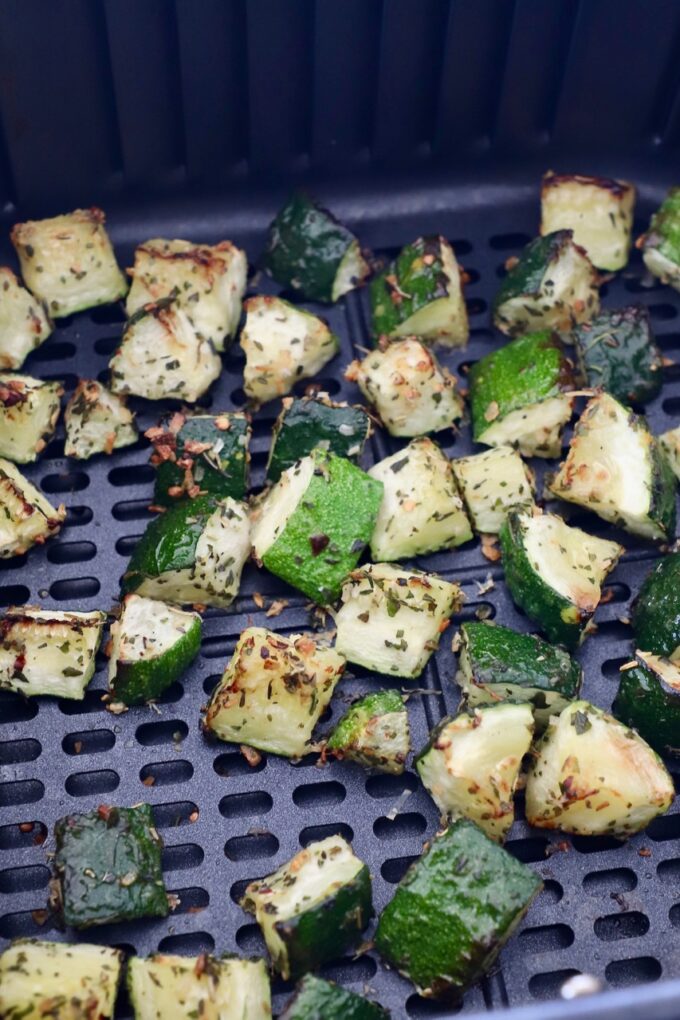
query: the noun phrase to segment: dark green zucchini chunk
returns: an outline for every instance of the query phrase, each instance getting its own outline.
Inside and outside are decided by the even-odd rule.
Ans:
[[[392,774],[401,774],[404,770],[406,759],[410,750],[410,737],[408,715],[402,696],[394,689],[386,689],[365,696],[355,703],[339,722],[328,740],[325,750],[339,758],[353,761],[365,767]]]
[[[309,300],[329,303],[337,301],[342,295],[362,284],[369,272],[369,267],[362,254],[359,243],[352,233],[309,195],[299,191],[294,193],[270,225],[266,248],[262,258],[263,267],[282,287],[290,287]]]
[[[339,956],[357,944],[373,913],[369,868],[355,856],[350,845],[341,836],[332,836],[321,841],[312,843],[274,873],[261,880],[250,883],[241,902],[243,909],[253,914],[260,925],[274,968],[285,979],[298,977]]]
[[[68,815],[55,822],[56,851],[54,861],[53,903],[66,926],[78,928],[149,917],[166,917],[170,910],[161,867],[162,841],[154,826],[151,807],[145,803],[129,808],[102,806],[89,813]]]
[[[365,408],[345,403],[335,403],[323,392],[316,396],[299,398],[285,397],[282,402],[283,408],[275,423],[267,467],[267,481],[274,483],[279,479],[283,471],[318,447],[355,462],[359,458],[371,433],[371,420]]]
[[[519,923],[542,886],[540,878],[489,838],[472,821],[461,819],[450,825],[443,834],[435,838],[403,877],[393,898],[380,916],[375,938],[376,947],[386,961],[414,983],[423,996],[442,999],[457,999],[464,990],[489,971],[503,946]]]
[[[390,1013],[378,1004],[334,983],[308,973],[299,983],[292,998],[287,1003],[278,1020],[389,1020]]]
[[[602,388],[623,403],[647,403],[659,394],[662,384],[663,357],[654,340],[647,308],[642,305],[631,305],[618,310],[603,310],[589,321],[575,327],[572,334],[581,371],[588,386]]]
[[[179,411],[165,416],[158,425],[151,428],[144,434],[154,447],[150,462],[156,469],[154,500],[157,505],[170,506],[178,498],[186,496],[210,495],[219,498],[230,497],[241,501],[246,495],[248,483],[249,446],[251,431],[249,419],[245,414],[224,412],[213,415],[187,415]]]
[[[652,215],[648,231],[637,240],[636,247],[641,249],[644,263],[649,272],[674,288],[680,291],[680,187],[672,187],[659,209]]]
[[[612,709],[615,716],[626,724],[634,728],[659,753],[676,757],[680,756],[680,668],[677,662],[645,651],[636,651],[634,661],[625,664],[621,669],[619,690]]]
[[[582,680],[582,668],[564,649],[554,646],[534,635],[521,633],[489,621],[479,622],[472,621],[463,624],[460,629],[459,672],[456,677],[470,707],[496,704],[500,701],[531,704],[538,729],[543,729],[551,715],[560,713],[570,701],[579,697]]]
[[[657,562],[651,572],[647,575],[633,604],[631,621],[637,649],[675,660],[680,658],[680,552],[670,552]]]

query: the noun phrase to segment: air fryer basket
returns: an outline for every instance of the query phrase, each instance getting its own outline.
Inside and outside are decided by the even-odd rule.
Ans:
[[[499,344],[489,325],[489,306],[506,261],[537,231],[538,177],[547,167],[627,176],[640,186],[637,233],[677,173],[680,4],[656,0],[653,18],[643,0],[514,0],[228,0],[7,0],[0,8],[0,176],[2,261],[11,258],[6,233],[16,219],[98,202],[104,206],[121,264],[129,265],[135,243],[155,235],[235,240],[255,263],[268,221],[292,184],[306,183],[379,254],[389,254],[416,235],[437,230],[450,238],[470,277],[467,294],[472,332],[469,347],[442,358],[464,381],[466,366]],[[151,802],[165,842],[165,881],[181,902],[169,919],[93,929],[87,937],[137,952],[262,951],[259,930],[236,904],[248,880],[267,874],[308,842],[339,831],[371,867],[378,911],[436,826],[439,815],[410,768],[402,777],[372,776],[351,765],[266,757],[253,769],[234,746],[208,743],[198,729],[199,713],[245,626],[254,622],[288,634],[313,625],[306,599],[251,565],[230,611],[207,611],[201,657],[158,706],[110,716],[101,704],[105,659],[82,703],[0,695],[0,940],[32,935],[62,938],[44,915],[54,819],[102,803]],[[546,886],[492,975],[466,995],[461,1010],[470,1014],[516,1006],[507,1017],[672,1019],[680,1009],[680,914],[680,811],[677,806],[629,843],[541,833],[517,821],[507,848],[541,874]],[[69,511],[59,538],[0,566],[0,606],[27,602],[72,609],[112,608],[129,554],[150,516],[152,475],[146,442],[81,465],[64,459],[62,429],[27,475]],[[606,587],[611,599],[597,611],[598,630],[581,649],[586,696],[608,709],[616,689],[619,665],[629,656],[628,605],[658,552],[590,516],[560,508],[592,533],[621,537],[628,551]],[[78,377],[107,378],[107,363],[121,333],[123,310],[113,305],[61,321],[53,337],[28,359],[26,372],[74,386]],[[460,582],[468,599],[456,622],[481,616],[529,630],[506,592],[500,566],[485,560],[477,541],[453,552],[422,557],[418,565]],[[455,1012],[428,1002],[369,953],[332,964],[323,973],[360,991],[368,990],[398,1017],[449,1017]],[[680,295],[658,284],[647,286],[637,253],[626,270],[602,289],[607,308],[638,301],[648,306],[663,354],[680,359]],[[337,399],[357,400],[358,390],[342,378],[343,367],[369,342],[367,294],[360,292],[321,312],[342,339],[342,352],[315,382]],[[415,745],[421,747],[431,726],[457,704],[450,630],[408,703]],[[201,406],[229,410],[243,406],[241,352],[237,344],[224,356],[224,373]],[[678,424],[680,367],[670,364],[648,418],[655,432]],[[261,485],[276,405],[268,405],[254,417],[252,482]],[[596,976],[611,996],[550,1004],[567,978],[579,972]],[[356,693],[393,682],[355,668],[338,689],[325,730]],[[367,449],[366,465],[392,453],[400,445],[379,430]],[[472,451],[468,426],[459,435],[441,434],[445,450],[456,457]],[[136,403],[142,430],[156,421],[163,407]],[[279,616],[265,616],[275,598],[288,602]],[[259,277],[250,287],[276,293],[272,282]],[[280,1008],[288,988],[275,982],[275,1007]],[[119,1016],[130,1015],[122,995]]]

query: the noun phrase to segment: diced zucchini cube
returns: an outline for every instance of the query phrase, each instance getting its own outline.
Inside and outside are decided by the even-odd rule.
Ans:
[[[659,443],[674,474],[676,479],[680,480],[680,426],[679,426],[664,433],[658,437]]]
[[[400,694],[392,689],[385,689],[365,696],[353,704],[334,729],[325,746],[325,751],[341,759],[347,759],[370,769],[397,775],[403,773],[406,760],[411,748],[408,715],[406,706]]]
[[[83,1019],[110,1020],[113,1015],[124,955],[120,949],[83,943],[73,944],[22,938],[12,942],[0,956],[0,1016],[7,1020],[76,1020]]]
[[[241,902],[243,909],[253,914],[260,926],[275,970],[285,979],[298,977],[343,954],[357,944],[373,913],[371,881],[368,867],[354,854],[350,845],[341,836],[332,836],[309,845],[275,872],[261,880],[250,883]]]
[[[469,334],[468,316],[464,298],[462,273],[450,244],[441,236],[422,237],[403,248],[397,258],[371,283],[370,292],[374,335],[378,338],[398,338],[413,336],[429,341],[436,341],[448,347],[465,347]]]
[[[145,436],[154,445],[150,461],[156,469],[154,500],[157,505],[170,506],[179,498],[206,495],[244,499],[247,491],[251,429],[249,419],[245,414],[237,412],[224,412],[208,415],[190,415],[177,411],[164,417],[158,425],[147,430]]]
[[[515,445],[525,456],[557,457],[560,453],[562,428],[571,416],[576,382],[573,363],[560,339],[547,329],[519,337],[482,358],[471,367],[469,374],[471,412],[474,440],[489,446]]]
[[[34,297],[22,284],[11,269],[3,266],[0,270],[0,368],[4,370],[19,370],[28,355],[39,346],[51,335],[53,327],[42,302]]]
[[[285,397],[282,402],[282,410],[275,423],[267,466],[267,481],[276,482],[283,471],[290,467],[299,459],[311,453],[315,448],[320,447],[339,456],[355,461],[359,458],[371,433],[371,418],[363,406],[332,402],[326,393],[300,398]]]
[[[653,540],[668,541],[674,539],[676,519],[676,480],[656,439],[650,432],[645,418],[635,414],[605,391],[591,398],[577,423],[567,457],[548,487],[554,495],[583,507],[634,534]]]
[[[532,514],[511,510],[501,530],[500,537],[506,585],[515,603],[538,624],[550,640],[571,650],[577,647],[587,633],[587,626],[600,601],[602,584],[625,550],[618,543],[589,535],[577,528],[568,525],[555,514]]]
[[[331,303],[361,284],[368,275],[370,270],[355,236],[328,211],[307,194],[299,191],[294,193],[270,225],[266,249],[261,261],[265,269],[282,287],[291,287],[308,300]]]
[[[587,321],[598,313],[600,305],[599,288],[599,277],[585,251],[574,242],[571,230],[559,230],[534,239],[523,250],[519,258],[509,270],[493,302],[493,321],[498,329],[511,336],[518,336],[531,330],[554,329],[560,332],[568,332],[577,323]]]
[[[385,427],[393,436],[414,437],[451,428],[463,413],[463,402],[454,376],[445,368],[441,366],[431,351],[418,339],[403,339],[371,352],[361,361],[352,361],[345,374],[346,379],[356,382],[368,401],[373,404]]]
[[[78,459],[86,459],[101,453],[109,455],[115,450],[136,443],[138,436],[134,414],[126,405],[125,398],[117,395],[95,380],[80,380],[65,409],[65,420],[66,438],[64,451],[66,456]]]
[[[376,947],[386,961],[414,983],[422,996],[453,999],[489,971],[503,946],[519,923],[542,886],[541,878],[488,838],[471,820],[459,819],[433,840],[400,881],[394,896],[380,916],[375,939]]]
[[[200,496],[193,500],[182,500],[151,522],[134,550],[122,583],[123,595],[133,592],[146,597],[179,604],[190,603],[226,608],[238,594],[242,569],[250,553],[250,525],[248,509],[244,504],[230,498],[217,501],[208,496]]]
[[[211,342],[217,351],[223,351],[236,334],[241,314],[241,304],[246,285],[247,263],[245,253],[227,240],[214,245],[196,244],[186,240],[154,238],[138,246],[135,251],[134,266],[129,272],[132,277],[132,283],[125,302],[128,318],[146,305],[171,296],[176,297],[178,305],[187,315],[199,338]]]
[[[574,834],[592,836],[602,835],[626,838],[642,830],[657,816],[666,812],[672,805],[675,794],[673,781],[659,757],[636,732],[585,700],[568,705],[559,716],[552,718],[540,743],[528,776],[526,791],[526,816],[529,824],[540,828],[557,829]]]
[[[460,630],[459,671],[456,678],[462,689],[467,705],[472,708],[482,705],[494,705],[500,702],[531,703],[538,731],[544,729],[551,715],[559,714],[569,702],[579,697],[582,681],[582,671],[579,665],[564,649],[554,646],[534,635],[521,633],[489,621],[464,623]]]
[[[239,341],[246,357],[244,372],[244,390],[249,400],[258,405],[289,394],[298,380],[315,376],[339,351],[339,342],[324,320],[277,297],[265,295],[258,295],[247,300],[244,304],[246,319]]]
[[[603,310],[590,321],[576,326],[572,333],[582,375],[589,386],[603,389],[624,403],[646,403],[659,394],[662,384],[663,357],[654,340],[647,308],[642,305],[631,305],[618,310]]]
[[[14,464],[7,460],[0,459],[0,558],[8,558],[26,553],[34,544],[42,544],[50,537],[59,531],[66,515],[65,507],[61,505],[55,509],[43,495],[22,475]]]
[[[271,1020],[271,989],[266,965],[263,959],[218,958],[208,955],[196,957],[156,954],[147,958],[131,957],[127,970],[127,987],[136,1020],[170,1020],[174,1018],[200,1018],[204,1020]]]
[[[498,534],[509,510],[514,507],[530,510],[534,507],[534,480],[530,470],[516,450],[509,446],[499,446],[475,455],[457,459],[452,462],[453,471],[469,517],[476,532],[484,534]]]
[[[570,228],[575,243],[585,250],[592,264],[599,269],[613,271],[621,270],[627,263],[631,245],[636,189],[629,182],[596,176],[559,174],[549,171],[543,176],[541,190],[541,234],[545,235]]]
[[[637,650],[634,659],[621,667],[619,688],[612,710],[615,716],[623,723],[632,727],[659,753],[677,758],[680,754],[680,666],[677,660],[670,659],[648,652]]]
[[[95,671],[95,657],[101,641],[106,614],[98,611],[86,612],[44,610],[29,606],[8,608],[0,621],[0,688],[18,691],[25,696],[48,695],[82,701],[85,690]]]
[[[43,450],[54,433],[61,408],[60,400],[63,390],[59,382],[44,381],[25,375],[2,373],[0,377],[0,456],[19,464],[34,462]]]
[[[680,187],[675,187],[670,189],[660,208],[652,215],[648,231],[637,240],[636,247],[641,249],[644,263],[649,272],[674,288],[680,291]]]
[[[96,306],[115,302],[126,294],[128,287],[126,279],[119,267],[105,227],[106,218],[103,210],[93,207],[46,219],[15,224],[11,232],[11,239],[18,256],[24,281],[31,292],[43,302],[52,318],[60,318]]]
[[[132,705],[155,700],[182,675],[196,656],[200,648],[202,628],[201,617],[196,612],[186,612],[162,602],[132,594],[124,599],[120,617],[111,627],[111,647],[108,673],[109,685],[112,701]]]
[[[349,461],[317,448],[284,472],[253,513],[252,541],[255,558],[271,572],[295,587],[319,604],[327,604],[338,598],[344,578],[356,565],[373,532],[382,497],[383,486]]]
[[[174,398],[193,403],[205,393],[221,373],[222,363],[211,342],[198,335],[187,314],[173,297],[144,307],[128,320],[123,333],[121,344],[110,360],[111,388],[115,394],[131,394],[151,400]]]
[[[453,819],[464,817],[470,818],[492,839],[503,843],[514,821],[514,796],[523,759],[529,750],[534,732],[534,717],[530,704],[503,703],[461,710],[455,717],[445,717],[433,730],[427,745],[415,760],[416,768],[423,783],[443,815]]]
[[[635,640],[635,647],[680,662],[680,552],[667,552],[654,566],[643,582],[632,605],[631,623]]]
[[[242,744],[287,757],[297,758],[313,750],[312,735],[316,723],[327,707],[346,664],[342,655],[308,635],[295,634],[285,637],[258,627],[248,627],[241,635],[231,659],[209,702],[205,717],[205,729],[222,740]]]
[[[287,1003],[279,1020],[389,1020],[390,1014],[377,1003],[336,984],[308,973],[299,983],[292,998]]]
[[[420,675],[448,625],[449,617],[462,606],[463,595],[458,585],[443,580],[436,576],[415,570],[400,569],[390,564],[377,563],[352,571],[343,588],[342,605],[335,615],[337,631],[336,648],[349,661],[381,673],[412,679]]]
[[[130,808],[102,806],[88,813],[67,815],[55,823],[56,852],[54,857],[55,879],[53,889],[54,903],[65,925],[78,928],[150,917],[165,917],[170,910],[161,867],[162,841],[154,826],[151,807],[142,803]]]
[[[427,436],[411,441],[406,448],[390,456],[372,467],[367,474],[383,483],[383,497],[371,542],[371,555],[375,561],[392,561],[456,547],[472,538],[472,531],[456,483],[451,463],[435,442]]]

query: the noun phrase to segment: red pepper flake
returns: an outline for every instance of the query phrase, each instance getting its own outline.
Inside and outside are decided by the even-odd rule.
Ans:
[[[42,927],[46,924],[49,918],[49,912],[45,909],[36,909],[31,911],[31,915],[34,922],[38,925]]]
[[[260,753],[255,749],[247,745],[240,745],[240,750],[250,767],[256,767],[260,764],[262,757]]]
[[[638,855],[644,858],[648,858],[652,856],[652,852],[650,848],[646,847],[641,847],[638,851]]]
[[[330,542],[330,536],[323,534],[311,535],[309,540],[313,556],[317,556],[326,549]]]
[[[34,822],[25,822],[19,824],[19,830],[23,833],[27,833],[32,831],[34,827]]]

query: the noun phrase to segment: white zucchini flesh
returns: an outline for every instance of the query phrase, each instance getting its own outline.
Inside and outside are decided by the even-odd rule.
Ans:
[[[534,719],[531,705],[503,703],[459,714],[438,731],[432,744],[417,761],[417,771],[440,811],[452,818],[463,816],[474,820],[490,838],[500,841],[505,840],[514,820],[514,796],[524,755],[529,751],[534,730]]]
[[[626,182],[576,175],[549,175],[544,176],[541,194],[541,235],[564,229],[572,229],[574,242],[585,249],[593,265],[603,270],[616,271],[626,266],[631,245],[634,209],[636,194],[634,186]]]
[[[96,380],[80,380],[65,410],[65,427],[66,431],[65,456],[83,460],[100,453],[111,454],[113,450],[130,445],[137,440],[138,434],[134,421],[134,414],[126,405],[124,398],[116,395]]]
[[[20,282],[9,267],[0,267],[0,370],[17,370],[22,366],[27,356],[51,335],[53,327],[41,301],[33,296]]]
[[[66,515],[65,507],[61,505],[55,509],[49,502],[19,471],[9,460],[0,459],[0,558],[7,558],[19,555],[27,551],[32,545],[43,542],[59,530]]]
[[[499,420],[492,423],[478,440],[489,446],[515,446],[526,457],[538,456],[546,458],[554,458],[560,455],[562,443],[561,437],[563,427],[571,418],[574,398],[567,394],[551,397],[536,404],[512,411]]]
[[[637,733],[586,701],[572,702],[560,715],[551,717],[529,774],[526,790],[526,813],[529,824],[539,827],[561,829],[566,832],[583,835],[610,835],[625,838],[645,828],[653,818],[669,809],[674,799],[674,784],[661,760]]]
[[[370,267],[364,258],[358,241],[354,239],[350,244],[342,259],[333,283],[332,294],[332,301],[336,302],[345,294],[359,286],[370,273]]]
[[[433,301],[400,324],[390,335],[396,337],[416,336],[423,339],[439,342],[443,346],[454,348],[466,346],[469,336],[469,324],[462,283],[462,274],[451,245],[442,239],[440,245],[443,272],[446,278],[446,296]]]
[[[200,337],[211,341],[218,351],[225,349],[225,342],[234,336],[240,319],[242,298],[246,287],[247,263],[245,253],[230,242],[223,241],[214,246],[197,244],[185,240],[154,238],[136,247],[132,283],[126,301],[126,312],[129,317],[147,304],[175,294],[179,305],[186,312]]]
[[[16,374],[0,374],[0,456],[21,464],[35,461],[54,432],[60,411],[60,399],[63,391],[60,383],[40,380],[29,376]]]
[[[260,561],[286,528],[287,523],[302,501],[314,474],[315,462],[313,456],[306,456],[282,472],[280,479],[275,484],[252,514],[252,545],[256,559]]]
[[[187,957],[157,954],[148,958],[132,957],[128,964],[128,987],[136,1020],[175,1020],[197,1018],[201,1020],[271,1020],[271,994],[267,969],[263,960],[207,957]]]
[[[115,678],[119,662],[131,663],[152,661],[160,658],[177,644],[194,624],[197,618],[197,613],[184,611],[157,600],[132,594],[125,597],[120,618],[111,627],[112,642],[108,669],[109,683]]]
[[[468,513],[474,528],[479,533],[498,534],[510,508],[521,507],[531,510],[534,505],[534,487],[530,472],[519,453],[511,446],[499,446],[482,453],[452,461],[452,467]]]
[[[404,449],[380,462],[369,470],[367,474],[383,483],[383,498],[371,541],[372,559],[380,561],[397,560],[456,546],[472,539],[472,533],[448,458],[431,439],[424,437],[413,441]]]
[[[245,302],[246,321],[239,341],[246,356],[244,371],[244,389],[247,396],[259,404],[289,394],[298,380],[316,375],[338,352],[338,341],[323,320],[276,297],[260,295]]]
[[[572,243],[564,246],[557,258],[548,264],[537,295],[522,294],[505,302],[498,310],[501,329],[505,330],[505,324],[535,331],[547,328],[567,332],[577,323],[587,321],[599,313],[600,301],[595,272],[589,258]],[[527,306],[533,310],[531,314],[527,312]]]
[[[643,248],[642,254],[643,262],[650,273],[658,278],[664,283],[669,285],[675,289],[680,291],[680,266],[664,255],[655,247],[650,246]]]
[[[676,478],[680,479],[680,426],[668,431],[659,436],[659,441]]]

